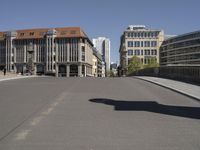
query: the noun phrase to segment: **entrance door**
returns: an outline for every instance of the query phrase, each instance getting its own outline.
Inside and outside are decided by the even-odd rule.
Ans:
[[[44,65],[40,64],[39,65],[38,63],[37,68],[36,74],[39,75],[45,74],[44,73]]]
[[[65,76],[66,78],[66,65],[59,65],[59,70],[58,75],[62,77],[64,77]]]
[[[70,77],[77,77],[78,75],[78,65],[70,65]]]

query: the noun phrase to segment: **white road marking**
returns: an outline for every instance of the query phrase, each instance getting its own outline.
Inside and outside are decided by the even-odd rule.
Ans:
[[[46,116],[50,114],[59,103],[59,102],[63,101],[66,97],[68,93],[63,92],[55,101],[55,102],[51,104],[49,108],[41,113],[40,116],[33,118],[31,122],[30,121],[30,126],[35,126],[39,124],[45,117]],[[25,140],[28,134],[31,134],[29,133],[33,130],[27,129],[25,130],[23,130],[17,134],[16,135],[15,140]]]
[[[46,110],[47,111],[42,112],[42,115],[48,115],[53,111],[54,107],[51,107]]]
[[[15,140],[25,140],[27,136],[31,131],[32,130],[23,130],[17,134]]]
[[[40,116],[35,118],[31,121],[30,125],[31,123],[31,126],[34,126],[38,124],[43,118],[43,116]]]

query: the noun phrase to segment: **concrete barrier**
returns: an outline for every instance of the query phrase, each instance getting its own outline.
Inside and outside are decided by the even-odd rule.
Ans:
[[[182,81],[191,83],[200,84],[200,67],[198,66],[194,66],[190,67],[186,66],[165,66],[167,67],[163,67],[149,68],[143,69],[136,72],[134,72],[128,75],[129,76],[149,76],[156,77],[167,78]]]

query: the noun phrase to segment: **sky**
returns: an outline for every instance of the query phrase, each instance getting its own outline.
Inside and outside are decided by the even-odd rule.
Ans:
[[[98,37],[108,37],[111,41],[111,62],[119,62],[119,53],[120,37],[125,29],[130,25],[145,25],[147,28],[164,30],[165,34],[177,35],[198,30],[200,30],[200,0],[0,0],[0,31],[5,31],[18,29],[39,28],[68,27],[66,26],[80,26],[89,37],[90,39]]]

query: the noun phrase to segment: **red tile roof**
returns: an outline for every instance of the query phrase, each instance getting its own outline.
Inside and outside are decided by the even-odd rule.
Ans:
[[[32,39],[43,38],[44,36],[48,31],[48,30],[53,29],[53,28],[43,28],[41,29],[28,29],[20,30],[16,30],[17,34],[16,39]],[[87,38],[87,35],[82,31],[80,27],[65,27],[61,28],[54,28],[56,30],[56,37],[58,38],[62,38],[67,37],[65,38],[78,37],[83,37]],[[0,32],[0,39],[3,39],[5,35],[6,32]]]

